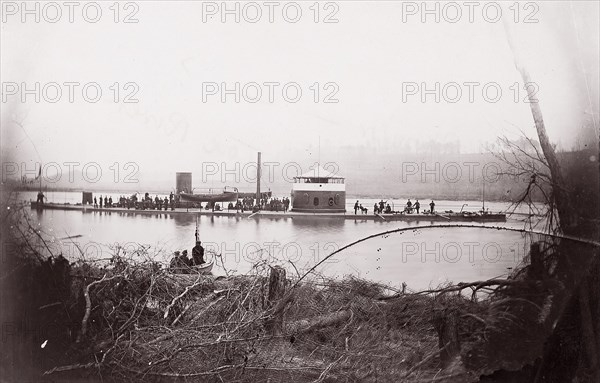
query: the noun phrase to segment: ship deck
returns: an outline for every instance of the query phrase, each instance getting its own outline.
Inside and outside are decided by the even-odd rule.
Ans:
[[[480,215],[476,214],[443,213],[435,214],[357,214],[347,213],[299,212],[278,212],[265,210],[257,212],[246,211],[243,213],[232,210],[216,211],[188,208],[176,208],[173,210],[152,210],[130,209],[117,207],[107,208],[97,208],[89,206],[67,204],[47,203],[42,205],[32,202],[31,209],[50,210],[79,211],[83,213],[102,213],[128,215],[180,215],[178,214],[218,217],[261,218],[319,218],[361,220],[400,221],[450,222],[454,221],[461,222],[502,222],[506,221],[506,215],[501,213]]]

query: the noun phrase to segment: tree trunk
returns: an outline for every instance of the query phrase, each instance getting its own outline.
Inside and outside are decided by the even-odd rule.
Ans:
[[[443,369],[449,367],[460,353],[460,343],[458,329],[458,314],[456,310],[449,308],[435,310],[433,323],[439,337],[440,358],[442,367]]]
[[[274,308],[284,295],[285,293],[286,274],[285,269],[279,266],[271,267],[271,271],[269,279],[269,286],[267,304],[270,309]],[[266,321],[265,325],[267,332],[273,336],[280,336],[283,332],[284,321],[283,318],[283,310],[275,310]]]
[[[528,72],[521,63],[518,51],[513,43],[509,25],[505,18],[503,20],[509,44],[513,53],[515,65],[522,78],[528,97],[530,107],[543,154],[547,161],[551,175],[552,183],[552,188],[560,222],[559,223],[564,232],[568,234],[572,234],[572,226],[574,222],[572,211],[565,181],[561,172],[560,166],[554,149],[549,140],[545,127],[540,106],[536,96],[536,87],[530,85],[532,82]]]
[[[540,250],[540,243],[533,243],[530,247],[530,274],[531,278],[535,280],[539,280],[544,279],[545,270],[544,267],[544,263],[542,258],[542,254]]]

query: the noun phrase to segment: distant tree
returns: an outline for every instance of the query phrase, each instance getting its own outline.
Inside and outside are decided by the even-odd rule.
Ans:
[[[578,379],[600,382],[600,363],[599,359],[600,341],[600,305],[598,301],[600,289],[600,266],[598,250],[581,251],[562,240],[558,247],[558,259],[555,265],[558,271],[555,275],[564,286],[573,287],[572,294],[566,294],[565,304],[554,302],[555,310],[561,314],[552,335],[545,344],[544,353],[535,381],[570,381]],[[548,199],[550,209],[556,213],[555,229],[569,236],[598,238],[598,181],[593,178],[586,180],[596,200],[596,206],[582,205],[574,202],[580,197],[572,186],[571,180],[582,171],[582,165],[570,166],[568,173],[564,172],[558,159],[555,146],[552,145],[547,133],[540,106],[532,87],[527,87],[528,98],[543,157],[537,151],[534,157],[517,145],[510,146],[535,163],[542,164],[548,169],[549,176],[532,169],[532,185],[537,185],[537,179],[541,178],[550,185],[552,194]],[[508,24],[504,19],[508,40],[515,57],[515,65],[525,84],[532,82],[530,75],[519,59],[519,55],[512,40]],[[595,216],[595,224],[591,225],[577,218],[591,207]],[[573,350],[580,350],[570,355],[556,350],[570,344],[574,344]],[[518,170],[526,169],[529,165],[518,163]],[[564,358],[573,358],[567,363]]]

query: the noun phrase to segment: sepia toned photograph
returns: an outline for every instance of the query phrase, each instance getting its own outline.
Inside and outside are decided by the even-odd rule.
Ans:
[[[600,381],[600,4],[596,0],[516,1],[299,0],[295,1],[108,0],[82,1],[0,0],[0,164],[0,382],[143,382],[332,383],[336,382],[493,383],[596,383]]]

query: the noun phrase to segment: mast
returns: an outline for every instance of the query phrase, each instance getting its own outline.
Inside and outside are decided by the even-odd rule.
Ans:
[[[197,243],[199,240],[199,225],[198,218],[199,214],[197,214],[196,219],[196,224],[195,239]]]
[[[485,181],[482,177],[482,190],[483,188],[482,202],[483,204],[482,211],[485,212]]]
[[[261,152],[258,152],[257,165],[257,179],[256,196],[257,204],[260,204],[261,196],[260,188],[261,168]]]

